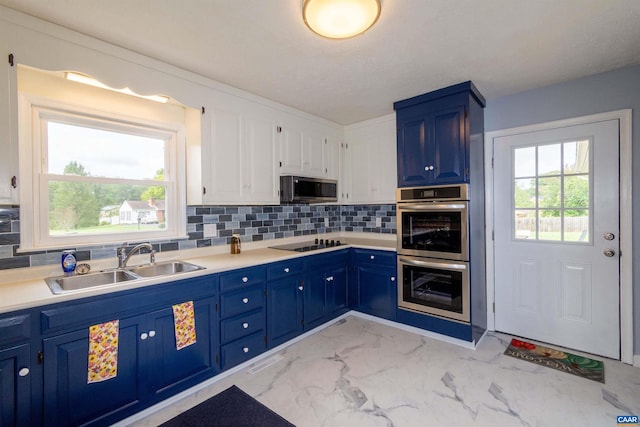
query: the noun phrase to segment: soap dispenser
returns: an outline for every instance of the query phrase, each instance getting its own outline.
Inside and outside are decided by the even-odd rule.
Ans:
[[[240,235],[238,234],[232,234],[230,241],[230,250],[231,254],[240,254],[241,250],[241,244]]]

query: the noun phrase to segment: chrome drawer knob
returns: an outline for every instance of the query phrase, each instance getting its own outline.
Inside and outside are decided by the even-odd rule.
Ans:
[[[289,273],[290,271],[291,270],[287,267],[283,269],[285,270],[284,271],[285,273]]]
[[[391,281],[393,282],[397,279],[395,277],[391,277]]]
[[[298,289],[301,291],[303,291],[304,287],[302,286],[298,286]]]
[[[156,331],[152,330],[151,331],[150,330],[148,334],[149,336],[150,337],[154,337],[156,335]]]
[[[148,334],[147,333],[143,333],[140,335],[140,339],[142,340],[146,340],[148,338]]]
[[[244,353],[248,353],[249,352],[249,348],[248,347],[244,347],[243,350]]]
[[[30,372],[29,368],[25,367],[21,369],[20,369],[18,373],[19,376],[22,377],[26,377],[29,373]]]
[[[372,254],[370,257],[371,260],[374,260],[375,258],[374,254],[373,256]]]
[[[245,321],[242,325],[244,329],[247,329],[249,326],[250,325],[246,322]]]
[[[615,255],[615,251],[611,249],[607,249],[603,252],[606,257],[613,257]]]
[[[249,302],[249,299],[247,298],[243,298],[242,301],[245,305],[246,304]]]
[[[242,279],[241,279],[243,283],[247,283],[248,281],[248,277],[242,277]]]

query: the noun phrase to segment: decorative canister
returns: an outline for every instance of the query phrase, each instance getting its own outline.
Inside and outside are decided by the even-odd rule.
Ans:
[[[231,254],[240,254],[241,250],[241,244],[240,235],[238,234],[233,234],[230,241],[230,250]]]

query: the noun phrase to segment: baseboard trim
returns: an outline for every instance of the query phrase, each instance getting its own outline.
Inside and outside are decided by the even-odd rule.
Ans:
[[[444,335],[423,329],[377,317],[356,311],[351,311],[346,314],[362,318],[375,322],[416,334],[463,347],[472,350],[476,350],[477,344]],[[482,336],[481,338],[478,342],[482,341]]]

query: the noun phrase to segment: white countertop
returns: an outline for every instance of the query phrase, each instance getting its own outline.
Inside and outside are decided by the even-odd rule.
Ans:
[[[396,251],[396,236],[373,233],[352,233],[344,232],[319,235],[310,235],[293,238],[270,240],[260,242],[244,243],[240,254],[233,255],[229,253],[229,245],[217,246],[179,251],[161,252],[156,255],[156,262],[175,260],[186,261],[206,268],[205,269],[183,274],[136,280],[75,291],[54,295],[45,282],[45,277],[61,276],[62,272],[59,265],[14,269],[0,271],[0,313],[3,313],[55,303],[150,286],[161,283],[206,275],[219,272],[269,263],[353,247],[392,251]],[[316,238],[342,240],[342,246],[307,252],[295,252],[268,248],[272,246],[299,242],[312,241]],[[114,258],[87,261],[93,271],[116,268],[118,261]],[[148,254],[133,256],[128,265],[133,266],[148,263]]]

